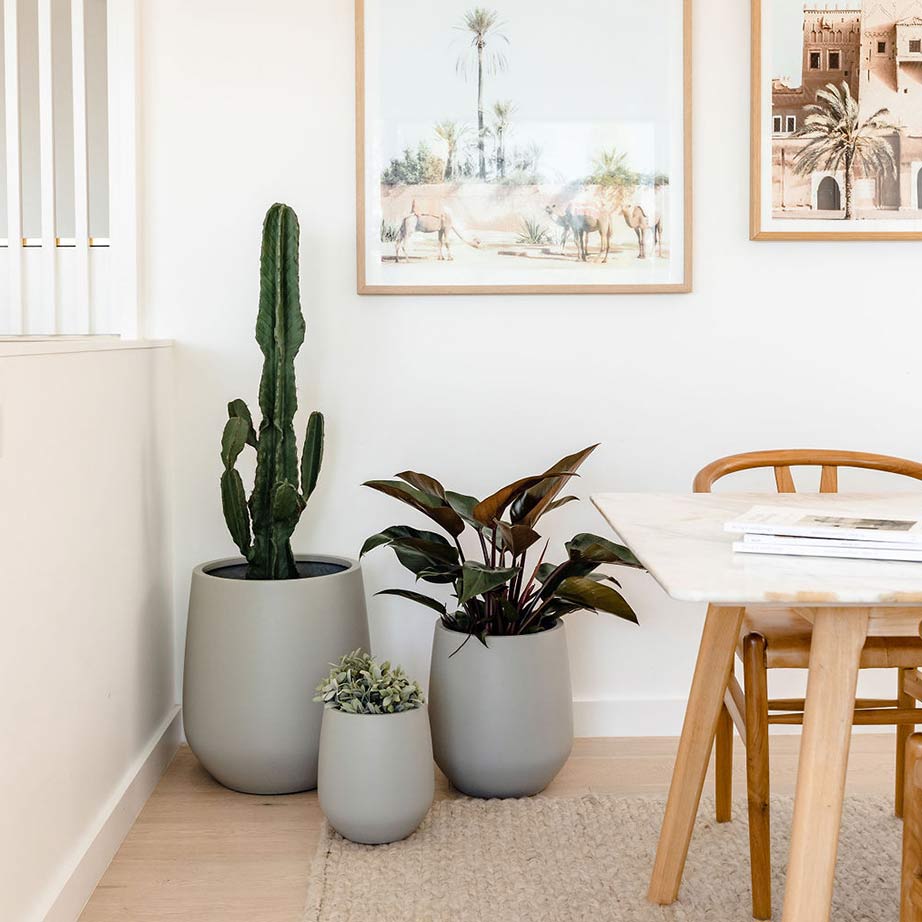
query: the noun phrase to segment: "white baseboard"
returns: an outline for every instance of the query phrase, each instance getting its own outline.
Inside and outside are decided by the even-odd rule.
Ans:
[[[181,736],[180,708],[177,704],[170,712],[146,748],[124,774],[123,780],[107,803],[100,809],[97,821],[83,841],[75,847],[72,860],[62,874],[58,885],[51,888],[50,907],[41,918],[46,922],[76,922],[98,883],[177,750]]]

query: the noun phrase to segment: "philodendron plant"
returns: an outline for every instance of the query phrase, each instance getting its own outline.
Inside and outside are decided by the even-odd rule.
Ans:
[[[381,546],[392,548],[401,564],[423,582],[452,585],[456,602],[450,607],[427,595],[405,589],[386,589],[377,594],[401,596],[437,611],[446,627],[485,640],[485,636],[531,634],[552,628],[561,617],[581,609],[609,613],[637,624],[636,614],[618,590],[621,586],[613,577],[595,572],[602,564],[642,567],[630,550],[597,535],[582,533],[565,544],[567,559],[557,565],[546,561],[547,541],[533,563],[529,562],[530,551],[542,540],[536,528],[542,516],[577,498],[557,496],[597,445],[565,457],[542,474],[521,478],[482,500],[447,490],[431,476],[410,471],[398,474],[399,481],[370,481],[364,485],[404,502],[435,522],[447,535],[398,524],[368,538],[360,554]],[[467,555],[460,539],[468,529],[472,530],[481,559]]]
[[[295,212],[287,205],[275,204],[268,210],[263,227],[259,304],[255,337],[265,358],[258,395],[262,419],[257,432],[245,401],[237,399],[228,404],[228,419],[222,436],[221,455],[224,467],[221,479],[222,509],[232,538],[248,562],[248,579],[293,579],[299,575],[289,541],[319,477],[323,453],[324,419],[318,411],[310,415],[299,469],[293,421],[297,406],[294,360],[305,338],[305,323],[299,299],[299,224]],[[247,502],[240,473],[234,468],[238,457],[248,444],[256,451],[256,466],[253,492]]]
[[[326,708],[339,710],[353,714],[391,714],[415,709],[423,705],[424,700],[420,686],[409,679],[400,667],[392,667],[389,661],[380,664],[369,654],[357,650],[344,656],[338,664],[333,664],[328,677],[317,686],[314,701],[323,703]]]

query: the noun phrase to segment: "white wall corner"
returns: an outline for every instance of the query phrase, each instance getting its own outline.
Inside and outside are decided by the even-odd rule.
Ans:
[[[47,922],[75,922],[179,747],[181,736],[180,706],[175,705],[139,756],[126,771],[122,781],[111,797],[102,807],[87,834],[74,848],[71,859],[65,866],[57,880],[48,889],[44,903],[49,909],[36,913],[35,919]]]

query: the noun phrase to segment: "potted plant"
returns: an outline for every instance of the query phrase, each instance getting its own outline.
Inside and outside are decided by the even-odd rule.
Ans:
[[[243,557],[212,561],[196,567],[192,575],[185,657],[183,699],[184,727],[189,744],[203,765],[224,786],[251,793],[268,794],[295,792],[315,788],[322,708],[312,702],[313,678],[344,650],[369,644],[362,577],[358,561],[335,556],[294,556],[289,541],[319,477],[324,443],[324,419],[317,411],[310,415],[299,469],[293,420],[297,406],[294,360],[306,333],[299,297],[298,218],[289,207],[276,204],[267,213],[263,229],[260,294],[255,336],[264,356],[258,399],[262,415],[258,430],[244,401],[231,401],[221,443],[221,494],[226,524]],[[248,501],[235,463],[247,446],[256,452],[254,489]]]
[[[318,794],[320,805],[330,824],[345,838],[365,844],[381,844],[406,838],[419,826],[431,806],[434,792],[434,773],[429,723],[420,686],[388,662],[380,663],[358,649],[334,664],[327,678],[317,686],[315,700],[324,704],[320,751]]]
[[[452,585],[455,602],[450,606],[416,591],[392,588],[379,593],[401,596],[437,611],[429,691],[434,755],[439,766],[458,790],[479,797],[527,796],[545,789],[568,758],[572,744],[572,700],[565,630],[561,618],[583,608],[638,622],[614,577],[595,572],[603,564],[641,567],[629,549],[593,534],[579,534],[566,544],[567,559],[558,565],[546,562],[547,542],[532,561],[529,556],[542,539],[535,528],[543,515],[577,498],[558,495],[596,445],[562,459],[544,473],[520,479],[483,500],[449,491],[431,476],[406,470],[394,481],[371,481],[365,485],[406,503],[435,522],[448,536],[403,525],[389,528],[367,539],[361,554],[381,546],[392,547],[400,563],[424,582]],[[475,541],[465,550],[461,539],[469,529]]]

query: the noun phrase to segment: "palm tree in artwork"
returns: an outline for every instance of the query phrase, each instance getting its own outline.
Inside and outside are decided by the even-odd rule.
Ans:
[[[496,12],[482,7],[475,7],[465,13],[460,24],[455,27],[470,34],[471,38],[470,45],[467,51],[458,57],[457,71],[466,77],[470,69],[476,64],[478,89],[477,104],[479,174],[481,181],[486,179],[485,129],[484,118],[484,74],[495,74],[506,69],[507,64],[505,55],[495,47],[500,42],[508,43],[508,39],[502,31],[503,26]]]
[[[506,171],[505,143],[508,131],[515,108],[514,104],[509,100],[495,103],[493,109],[494,120],[493,129],[497,142],[496,155],[497,172],[500,179],[504,179]]]
[[[640,181],[638,174],[630,168],[627,159],[627,154],[612,147],[600,150],[591,162],[593,171],[587,179],[588,183],[597,186],[604,201],[611,207],[620,207],[633,192]]]
[[[598,185],[630,185],[636,181],[636,176],[627,164],[627,154],[619,151],[614,147],[601,149],[592,160],[593,173],[590,178],[591,182]]]
[[[857,100],[852,96],[847,82],[843,82],[840,88],[830,83],[816,93],[817,102],[806,107],[807,114],[802,127],[793,133],[790,137],[808,139],[808,143],[793,158],[794,173],[807,176],[817,170],[835,172],[842,169],[845,177],[845,220],[853,218],[852,197],[855,167],[859,166],[865,175],[882,177],[896,175],[896,163],[892,146],[884,135],[898,129],[887,121],[889,110],[885,108],[880,109],[864,120],[860,118]]]
[[[448,181],[454,179],[457,166],[457,153],[460,142],[469,130],[467,126],[451,120],[445,120],[435,125],[434,131],[437,137],[447,145],[447,154],[444,178]]]

